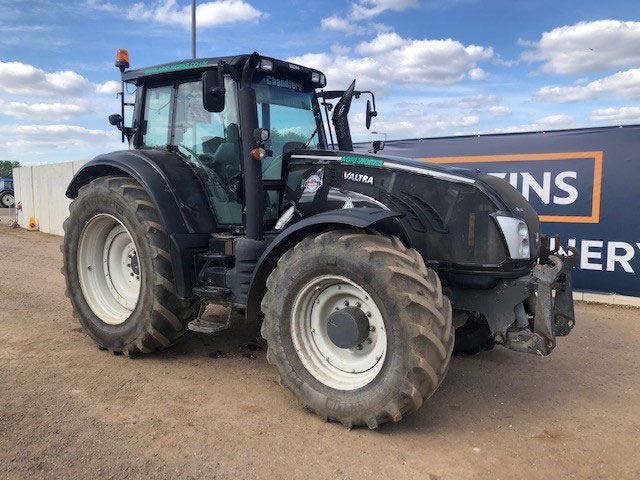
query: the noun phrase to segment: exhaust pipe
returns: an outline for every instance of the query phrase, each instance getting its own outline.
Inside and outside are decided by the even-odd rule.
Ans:
[[[254,158],[251,153],[255,145],[254,131],[258,126],[258,121],[255,91],[252,87],[253,74],[260,60],[259,52],[253,52],[247,60],[242,70],[240,86],[239,105],[241,124],[244,188],[245,209],[244,216],[247,238],[260,241],[264,240],[264,226],[263,222],[264,210],[264,196],[261,161]]]

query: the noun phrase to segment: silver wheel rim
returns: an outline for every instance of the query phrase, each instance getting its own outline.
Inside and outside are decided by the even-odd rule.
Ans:
[[[355,282],[345,277],[332,275],[323,275],[308,282],[297,295],[293,306],[291,322],[292,339],[297,353],[305,369],[315,378],[326,386],[340,390],[354,390],[365,386],[373,381],[381,371],[386,356],[387,344],[387,337],[382,315],[376,304],[366,291]],[[370,330],[368,339],[357,347],[344,349],[338,347],[332,342],[327,333],[327,319],[331,313],[347,306],[356,306],[364,311],[369,321]]]
[[[85,226],[81,234],[77,256],[77,265],[80,284],[83,295],[94,314],[107,324],[118,325],[126,321],[136,306],[140,293],[142,267],[133,238],[124,225],[111,214],[99,214],[92,218]]]
[[[11,207],[14,203],[14,196],[10,194],[4,194],[6,195],[2,196],[2,200],[3,204],[7,207]]]

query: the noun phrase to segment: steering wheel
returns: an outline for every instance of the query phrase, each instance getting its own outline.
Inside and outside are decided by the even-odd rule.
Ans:
[[[218,199],[224,202],[229,202],[232,197],[233,199],[233,193],[223,181],[220,176],[216,171],[202,163],[198,154],[190,148],[183,145],[177,146],[185,151],[196,160],[191,162],[195,169],[201,171],[204,177],[202,180],[209,186],[209,190],[213,191]]]

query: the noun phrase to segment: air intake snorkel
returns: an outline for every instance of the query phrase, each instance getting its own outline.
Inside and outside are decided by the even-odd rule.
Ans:
[[[247,238],[255,240],[262,241],[264,232],[263,220],[264,212],[264,193],[262,179],[262,169],[261,162],[252,155],[255,145],[254,133],[258,126],[256,99],[256,93],[252,86],[253,75],[260,61],[260,55],[256,51],[249,56],[244,64],[241,75],[239,94],[239,104],[241,123],[243,171],[244,179],[245,216],[246,234]]]
[[[353,145],[348,120],[348,114],[350,109],[355,87],[355,79],[342,96],[335,106],[333,111],[332,120],[335,130],[339,150],[348,151],[353,151]]]

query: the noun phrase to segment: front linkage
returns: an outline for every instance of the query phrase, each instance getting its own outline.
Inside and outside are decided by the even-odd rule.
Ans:
[[[572,280],[571,271],[579,259],[579,251],[573,247],[567,248],[572,255],[563,255],[558,252],[559,238],[555,238],[556,247],[550,251],[548,247],[548,238],[541,236],[541,253],[539,262],[530,274],[514,280],[500,280],[495,288],[488,290],[465,290],[454,288],[448,289],[453,301],[454,308],[464,310],[478,310],[486,318],[495,342],[516,351],[544,356],[549,355],[556,345],[555,337],[568,335],[575,323]]]
[[[556,336],[565,336],[569,334],[575,324],[572,279],[571,271],[579,259],[579,251],[574,247],[567,247],[572,255],[562,255],[558,253],[560,241],[558,236],[555,237],[555,248],[550,251],[548,247],[548,239],[542,235],[540,262],[533,268],[532,276],[535,280],[532,285],[536,292],[529,296],[525,302],[528,312],[533,315],[532,330],[526,326],[523,330],[510,328],[507,332],[504,346],[513,350],[545,356],[550,354],[556,345]]]
[[[538,355],[547,355],[556,347],[555,336],[567,336],[575,324],[572,279],[571,271],[579,259],[579,251],[574,247],[567,247],[572,255],[562,255],[558,253],[559,237],[555,237],[555,247],[553,251],[548,251],[547,238],[543,236],[542,241],[540,261],[534,268],[533,275],[537,280],[537,296],[535,306],[535,315],[533,323],[534,336],[536,340],[532,347]],[[555,291],[555,298],[551,292]]]

